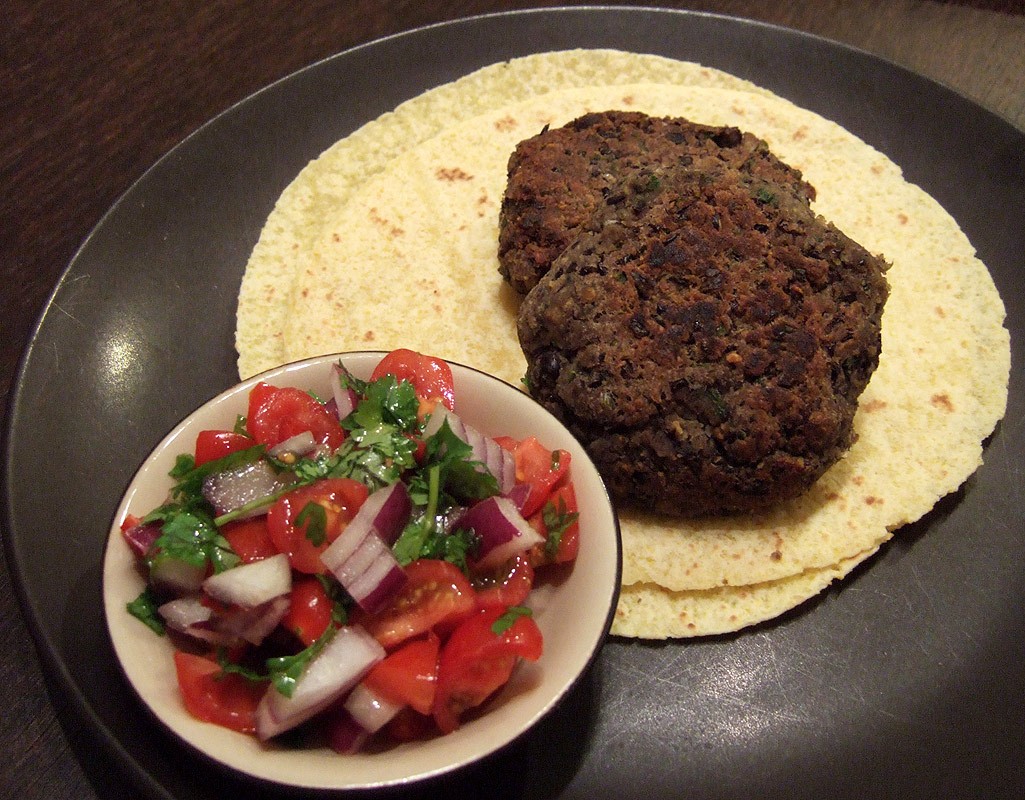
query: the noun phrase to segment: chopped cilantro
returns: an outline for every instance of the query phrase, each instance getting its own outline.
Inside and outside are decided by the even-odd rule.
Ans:
[[[161,534],[155,541],[153,549],[157,556],[174,558],[199,568],[209,562],[217,573],[238,565],[241,561],[228,542],[220,533],[214,521],[207,512],[199,508],[189,509],[172,503],[159,507],[144,517],[141,523],[161,522]]]
[[[277,691],[287,697],[291,697],[295,691],[298,681],[309,664],[323,649],[333,636],[336,630],[332,625],[321,636],[305,649],[293,655],[268,659],[266,663],[272,683]]]
[[[317,502],[309,501],[301,510],[294,520],[297,527],[305,526],[305,537],[315,546],[320,546],[325,542],[327,534],[327,516],[326,509]]]
[[[532,610],[524,606],[511,606],[500,616],[495,621],[490,628],[496,636],[500,636],[508,630],[522,617],[532,617]]]
[[[151,588],[147,587],[136,599],[126,604],[128,612],[142,622],[159,635],[165,635],[165,626],[157,611],[158,604]]]
[[[564,499],[560,495],[558,507],[550,500],[546,502],[542,510],[542,517],[547,533],[547,537],[544,548],[546,557],[550,559],[554,558],[558,551],[563,536],[566,531],[579,518],[579,512],[568,512]]]

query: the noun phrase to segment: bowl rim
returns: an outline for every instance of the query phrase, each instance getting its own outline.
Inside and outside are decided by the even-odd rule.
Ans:
[[[610,523],[613,564],[604,564],[609,585],[601,588],[599,597],[607,601],[600,622],[592,619],[586,655],[574,662],[573,673],[542,697],[536,697],[527,705],[531,710],[501,735],[476,736],[476,744],[454,756],[451,734],[389,748],[388,767],[408,750],[420,751],[411,770],[370,769],[365,779],[351,779],[349,769],[339,769],[337,779],[324,779],[322,763],[313,780],[297,766],[292,770],[272,768],[283,758],[274,755],[271,768],[254,766],[254,744],[260,753],[315,754],[333,760],[380,758],[381,754],[350,756],[306,750],[288,750],[260,743],[254,737],[194,720],[181,706],[174,681],[166,682],[156,694],[133,654],[142,649],[151,660],[158,650],[174,651],[168,639],[123,624],[132,618],[124,609],[125,591],[113,578],[124,575],[129,554],[120,537],[120,525],[143,488],[157,482],[170,486],[169,477],[154,481],[156,465],[188,450],[192,443],[181,438],[186,432],[201,429],[200,418],[247,395],[261,381],[311,388],[297,379],[340,360],[375,365],[388,351],[371,349],[325,354],[289,362],[248,377],[214,395],[180,419],[140,463],[126,487],[112,519],[105,545],[101,577],[105,628],[121,673],[148,715],[194,753],[218,768],[264,784],[315,790],[358,790],[411,784],[462,769],[513,745],[556,709],[590,671],[610,634],[620,593],[623,559],[620,525],[615,506],[591,458],[563,424],[528,393],[498,377],[472,366],[446,359],[455,376],[457,405],[461,397],[459,385],[467,380],[496,384],[496,392],[514,391],[547,427],[563,432],[572,451],[575,487],[582,471],[589,476],[590,491],[596,491],[601,507],[593,512],[595,524]],[[521,663],[510,684],[525,672],[522,689],[541,682],[548,650],[536,664]],[[440,755],[421,767],[424,745],[434,744]],[[231,739],[244,746],[233,750],[219,745]],[[168,663],[156,667],[165,675],[174,668]],[[489,719],[492,709],[472,721]],[[548,594],[557,600],[560,593],[553,587]],[[564,571],[569,581],[576,567]],[[143,584],[140,574],[134,592]],[[218,746],[210,752],[211,738]]]

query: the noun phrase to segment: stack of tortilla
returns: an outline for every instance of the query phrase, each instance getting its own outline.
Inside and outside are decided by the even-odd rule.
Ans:
[[[898,165],[836,124],[734,76],[688,62],[606,50],[577,50],[536,55],[490,66],[412,99],[342,140],[305,168],[280,197],[247,266],[239,297],[237,331],[240,376],[247,377],[279,364],[323,353],[408,347],[470,365],[519,385],[526,366],[515,335],[519,296],[502,281],[497,268],[498,223],[508,157],[519,141],[590,111],[623,109],[741,128],[766,140],[777,157],[801,170],[818,193],[813,208],[861,244],[891,262],[879,366],[859,403],[854,447],[804,496],[761,515],[684,521],[626,511],[621,514],[624,554],[623,589],[612,632],[624,636],[657,639],[724,633],[769,619],[812,597],[876,552],[898,527],[920,518],[944,495],[956,489],[981,463],[982,444],[1005,411],[1011,352],[1002,303],[989,273],[954,220],[925,192],[904,180]]]

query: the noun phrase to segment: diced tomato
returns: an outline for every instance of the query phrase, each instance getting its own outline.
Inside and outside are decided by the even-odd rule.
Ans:
[[[386,649],[391,649],[403,642],[432,630],[442,635],[472,613],[475,607],[475,593],[467,577],[454,565],[443,560],[421,559],[411,563],[405,567],[408,579],[406,586],[385,609],[372,616],[356,610],[352,621],[361,623]]]
[[[443,647],[439,656],[439,671],[433,713],[437,725],[444,734],[459,728],[461,714],[469,709],[480,705],[508,681],[519,658],[535,661],[540,657],[543,649],[542,634],[534,620],[528,616],[521,616],[504,632],[496,633],[492,627],[507,609],[495,607],[477,613],[466,620],[455,629]]]
[[[290,607],[282,621],[282,625],[298,637],[308,647],[321,636],[333,622],[333,602],[321,581],[315,576],[298,578],[293,584],[290,595]]]
[[[260,381],[250,392],[246,425],[249,433],[256,442],[271,447],[300,433],[311,432],[316,441],[335,449],[343,442],[345,435],[338,419],[323,405],[306,392],[292,387],[275,387]]]
[[[293,568],[304,573],[325,573],[326,569],[320,559],[320,554],[337,538],[367,497],[368,489],[363,483],[347,478],[324,479],[292,491],[277,500],[267,513],[267,523],[272,541],[279,552],[287,554]],[[311,503],[319,505],[325,511],[323,537],[319,536],[314,523],[316,515],[310,514],[306,507]],[[305,512],[306,516],[299,525],[296,520]]]
[[[363,680],[367,687],[380,696],[394,703],[410,706],[421,714],[431,714],[436,686],[440,640],[432,631],[426,637],[409,641],[373,667]]]
[[[178,681],[185,706],[194,717],[244,733],[256,733],[256,708],[267,686],[266,682],[253,682],[240,675],[232,673],[223,673],[221,666],[209,658],[176,650],[174,658]]]
[[[544,507],[533,515],[529,520],[530,525],[546,539],[546,543],[535,546],[530,552],[531,564],[536,567],[549,563],[564,563],[576,559],[579,549],[579,522],[575,520],[565,527],[560,535],[559,541],[554,553],[550,553],[547,544],[549,530],[545,520],[546,510],[550,509],[559,517],[569,514],[578,514],[578,505],[572,483],[563,483],[553,491]]]
[[[571,457],[569,452],[561,449],[551,450],[545,448],[535,437],[531,436],[518,442],[512,450],[515,458],[517,482],[529,484],[530,489],[528,496],[521,509],[523,516],[528,518],[542,507],[552,490],[569,472]],[[507,441],[503,446],[509,447]]]
[[[454,380],[450,366],[444,360],[407,349],[396,349],[384,356],[371,375],[371,381],[376,380],[386,375],[391,375],[400,381],[405,380],[412,383],[421,402],[420,415],[429,413],[439,401],[450,410],[454,409]]]
[[[478,609],[499,606],[504,608],[521,605],[526,599],[533,585],[534,579],[534,569],[529,558],[522,554],[516,556],[506,564],[488,574],[474,575],[472,580],[476,593]]]
[[[198,466],[248,448],[254,446],[257,442],[245,435],[232,431],[222,430],[203,430],[197,435],[195,449],[195,465]]]
[[[241,559],[245,563],[261,560],[275,555],[279,552],[270,535],[266,517],[262,516],[257,518],[229,523],[221,528],[221,532],[233,550]]]

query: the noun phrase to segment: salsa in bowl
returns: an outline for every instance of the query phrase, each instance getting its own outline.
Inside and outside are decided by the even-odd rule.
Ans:
[[[114,648],[128,681],[147,708],[178,737],[216,762],[255,778],[296,787],[343,789],[403,783],[456,769],[504,747],[553,709],[589,667],[608,632],[618,596],[621,560],[617,518],[602,482],[585,451],[559,422],[519,389],[479,371],[407,351],[337,354],[289,364],[241,383],[202,406],[167,435],[136,473],[113,521],[104,563],[104,609]]]

